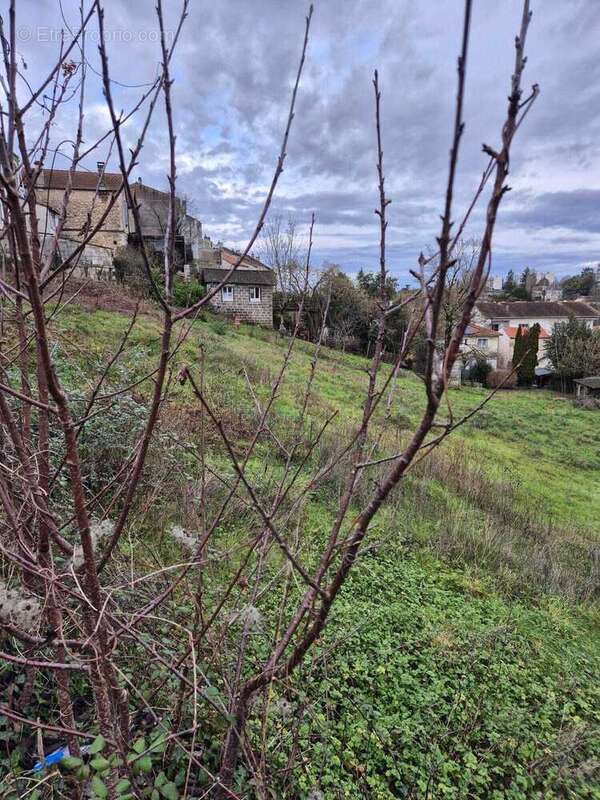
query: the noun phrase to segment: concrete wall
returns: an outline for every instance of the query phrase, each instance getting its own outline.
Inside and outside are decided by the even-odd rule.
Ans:
[[[210,301],[214,309],[221,313],[233,317],[237,316],[243,321],[270,327],[273,325],[273,286],[261,286],[261,302],[250,302],[250,286],[246,285],[232,284],[234,291],[234,301],[223,301],[221,290]],[[207,284],[207,291],[212,290],[217,284]]]

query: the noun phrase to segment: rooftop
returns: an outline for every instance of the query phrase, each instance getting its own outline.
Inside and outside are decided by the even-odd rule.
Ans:
[[[254,269],[250,268],[238,269],[230,277],[228,283],[235,284],[273,286],[275,283],[275,276],[271,269]],[[205,283],[220,283],[228,272],[228,268],[224,267],[210,267],[201,270],[201,280]]]
[[[258,259],[250,255],[246,255],[239,266],[246,268],[251,267],[259,269],[270,269]],[[241,254],[229,248],[222,247],[222,256],[223,260],[232,266],[236,264],[241,255]]]
[[[516,337],[518,329],[517,326],[508,326],[503,328],[503,332],[507,335],[512,339]],[[550,334],[543,328],[540,326],[539,339],[549,338]],[[528,333],[530,329],[524,326],[520,326],[523,333]]]
[[[495,337],[499,337],[500,333],[489,328],[475,324],[469,324],[465,330],[465,336],[476,336]]]
[[[477,308],[484,317],[491,319],[550,318],[574,316],[578,318],[593,318],[598,316],[599,312],[587,302],[577,301],[510,301],[504,302],[482,301],[477,302]]]
[[[80,190],[90,190],[95,191],[99,188],[104,188],[112,190],[118,190],[122,183],[122,177],[121,173],[104,172],[100,182],[100,174],[96,171],[74,170],[72,178],[72,183],[73,189]],[[65,189],[69,178],[69,170],[59,169],[42,169],[40,174],[45,188],[56,189]]]
[[[586,387],[592,389],[600,389],[600,376],[594,376],[590,377],[584,378],[574,380],[575,383]]]

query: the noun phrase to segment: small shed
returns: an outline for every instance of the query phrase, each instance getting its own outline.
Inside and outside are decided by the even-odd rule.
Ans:
[[[535,382],[536,386],[540,387],[544,387],[548,385],[552,379],[554,373],[552,369],[545,367],[535,367]]]
[[[584,399],[590,397],[596,397],[600,398],[600,376],[594,376],[573,380],[577,387],[576,393],[578,399]]]

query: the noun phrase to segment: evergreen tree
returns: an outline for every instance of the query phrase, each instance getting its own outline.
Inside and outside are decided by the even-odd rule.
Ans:
[[[566,278],[561,282],[562,292],[563,299],[571,299],[580,296],[588,296],[592,294],[595,286],[595,274],[592,268],[587,267],[582,269],[580,274]]]
[[[521,326],[518,326],[516,335],[513,352],[512,365],[518,369],[518,364],[522,361],[524,354],[524,338]]]
[[[531,299],[531,289],[532,285],[535,281],[535,276],[529,267],[525,267],[521,274],[518,289],[521,296],[517,299]]]
[[[527,284],[529,279],[529,275],[531,274],[531,270],[529,267],[525,267],[522,272],[520,278],[519,285],[524,288],[527,288]]]
[[[504,280],[503,288],[507,293],[511,293],[516,287],[516,283],[514,274],[513,270],[509,270],[505,282]]]
[[[539,343],[540,325],[536,323],[531,327],[522,340],[524,344],[525,355],[518,373],[520,382],[524,385],[529,386],[533,383],[535,376],[535,371],[538,361],[537,355]]]

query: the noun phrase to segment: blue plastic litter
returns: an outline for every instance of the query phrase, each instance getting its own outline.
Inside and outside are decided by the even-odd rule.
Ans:
[[[44,759],[35,763],[32,769],[32,772],[36,772],[58,763],[64,758],[70,755],[68,744],[53,751],[44,757]],[[90,745],[85,745],[80,748],[82,754],[88,753]]]

